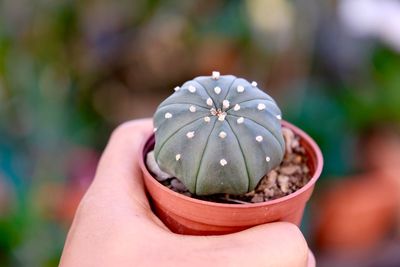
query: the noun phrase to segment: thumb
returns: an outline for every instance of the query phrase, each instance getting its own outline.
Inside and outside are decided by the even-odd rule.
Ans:
[[[144,206],[148,206],[138,160],[141,155],[140,149],[149,136],[152,131],[152,119],[141,119],[128,122],[121,125],[114,130],[99,162],[94,180],[87,193],[85,198],[93,198],[106,200],[111,205],[119,204],[117,205],[124,205],[128,203],[139,203]]]
[[[207,237],[182,237],[182,239],[190,239],[190,241],[186,240],[184,242],[192,242],[191,246],[185,246],[190,250],[182,254],[189,258],[197,259],[202,258],[207,259],[207,262],[213,262],[213,266],[269,266],[271,267],[278,266],[282,267],[286,266],[295,267],[316,266],[314,265],[308,265],[308,260],[309,250],[306,242],[301,232],[298,227],[292,224],[283,222],[274,223],[257,226],[247,230],[237,233],[228,235]],[[197,266],[196,263],[189,263],[193,266]],[[195,253],[197,255],[189,255]]]

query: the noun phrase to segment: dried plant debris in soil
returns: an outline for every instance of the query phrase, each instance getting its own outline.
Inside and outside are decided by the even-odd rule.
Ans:
[[[282,128],[286,146],[284,158],[280,166],[271,171],[261,179],[255,190],[243,195],[218,194],[209,196],[198,196],[191,194],[181,182],[176,178],[160,170],[155,160],[153,151],[147,154],[147,165],[150,170],[155,176],[157,180],[167,187],[174,191],[194,198],[210,201],[224,203],[236,203],[240,204],[249,203],[257,203],[275,199],[288,195],[300,189],[310,180],[311,176],[307,163],[308,159],[304,147],[300,146],[299,138],[289,128]]]

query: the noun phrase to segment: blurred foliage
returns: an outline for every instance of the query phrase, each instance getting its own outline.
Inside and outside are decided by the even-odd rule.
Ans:
[[[353,124],[360,130],[367,128],[380,123],[391,123],[398,124],[400,121],[400,78],[399,74],[400,62],[400,55],[385,48],[379,47],[372,52],[371,56],[370,69],[365,75],[366,79],[361,82],[357,87],[351,84],[347,85],[347,89],[341,97],[341,101],[345,107],[349,116],[349,120]]]
[[[194,76],[208,74],[214,69],[255,80],[280,102],[286,119],[295,123],[313,136],[322,147],[325,158],[325,177],[355,172],[359,165],[358,140],[367,130],[386,124],[400,125],[400,55],[377,40],[361,40],[351,36],[340,26],[335,15],[336,6],[312,1],[259,0],[237,1],[175,1],[141,0],[135,1],[1,0],[0,8],[0,266],[57,266],[67,229],[71,221],[74,207],[91,180],[98,156],[113,128],[122,121],[151,115],[160,101],[171,92],[171,88]]]

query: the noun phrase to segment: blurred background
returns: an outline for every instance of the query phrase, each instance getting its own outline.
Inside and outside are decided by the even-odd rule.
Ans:
[[[173,91],[174,87],[197,75],[209,75],[213,69],[254,80],[280,103],[284,118],[307,131],[320,145],[325,158],[325,168],[304,218],[302,229],[317,258],[318,266],[400,266],[400,110],[400,0],[345,0],[339,1],[295,0],[199,1],[121,0],[117,1],[95,0],[86,1],[62,0],[0,0],[0,266],[57,266],[67,231],[78,203],[93,178],[97,162],[111,132],[119,124],[127,120],[151,116],[160,102]]]

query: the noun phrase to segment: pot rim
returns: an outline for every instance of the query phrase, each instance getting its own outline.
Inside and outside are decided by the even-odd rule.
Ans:
[[[300,189],[295,192],[283,197],[278,198],[276,199],[258,203],[238,204],[220,203],[196,199],[184,195],[176,192],[166,187],[159,182],[151,175],[146,166],[145,161],[144,149],[149,140],[154,134],[151,134],[142,144],[140,149],[140,153],[139,164],[143,172],[143,178],[150,177],[154,179],[147,179],[150,182],[156,185],[160,190],[164,191],[169,194],[186,202],[191,202],[198,205],[206,205],[215,207],[228,208],[234,207],[239,209],[254,208],[269,205],[274,205],[283,202],[287,201],[300,195],[307,191],[310,187],[314,186],[315,183],[320,176],[322,172],[323,166],[323,158],[322,153],[319,147],[313,139],[307,134],[302,130],[296,126],[286,121],[282,120],[282,126],[289,128],[295,132],[295,134],[299,135],[302,140],[307,143],[315,154],[316,162],[316,167],[313,175],[306,185],[305,185]]]

